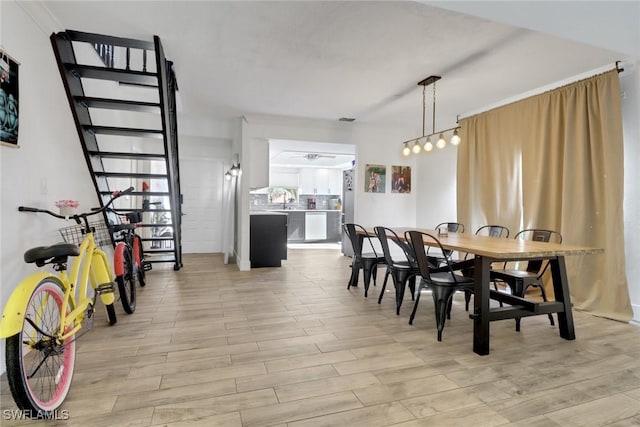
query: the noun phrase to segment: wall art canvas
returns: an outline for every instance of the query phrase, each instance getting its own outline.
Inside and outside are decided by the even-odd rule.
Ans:
[[[386,173],[386,166],[382,165],[375,165],[367,164],[365,168],[365,192],[374,193],[385,193]]]
[[[17,146],[18,142],[19,114],[19,95],[18,72],[19,63],[5,52],[4,50],[0,49],[0,141],[6,145]]]
[[[391,166],[392,180],[391,193],[404,193],[406,194],[411,192],[411,166]]]

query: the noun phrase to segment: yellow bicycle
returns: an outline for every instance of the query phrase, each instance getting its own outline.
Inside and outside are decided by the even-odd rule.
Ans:
[[[44,213],[63,219],[73,219],[82,228],[83,238],[80,244],[62,243],[29,249],[24,255],[25,262],[34,263],[39,267],[50,264],[56,272],[41,272],[30,275],[19,284],[8,299],[0,324],[0,338],[6,338],[6,368],[8,381],[12,395],[18,407],[29,417],[45,419],[53,416],[68,394],[74,372],[76,339],[90,328],[98,295],[106,308],[108,324],[116,324],[114,284],[114,277],[106,254],[96,244],[93,227],[89,225],[88,217],[101,213],[111,205],[115,199],[134,190],[130,188],[121,192],[115,192],[104,207],[91,212],[78,214],[67,217],[45,210],[21,206],[18,211]],[[68,274],[67,269],[68,257],[75,257]],[[89,291],[89,283],[94,291]]]

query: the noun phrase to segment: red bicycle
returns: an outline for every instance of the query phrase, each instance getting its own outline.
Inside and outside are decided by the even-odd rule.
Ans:
[[[110,225],[112,234],[116,245],[114,251],[114,270],[123,308],[126,313],[131,314],[135,311],[136,305],[136,290],[137,286],[146,286],[146,281],[145,272],[151,269],[151,263],[144,261],[144,254],[141,237],[135,231],[138,226],[142,221],[142,210],[129,212],[121,214],[115,209],[110,210],[120,217],[124,217],[124,222]]]

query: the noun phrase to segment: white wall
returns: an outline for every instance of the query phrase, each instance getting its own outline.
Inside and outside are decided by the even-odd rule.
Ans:
[[[80,201],[80,207],[86,209],[99,205],[86,165],[49,40],[49,33],[24,10],[20,4],[13,2],[2,2],[0,29],[3,48],[21,64],[19,70],[20,87],[19,100],[19,149],[0,146],[0,190],[1,194],[0,261],[0,306],[4,307],[7,298],[21,279],[37,268],[23,263],[22,254],[31,247],[54,243],[61,240],[57,228],[73,224],[40,215],[20,213],[16,209],[20,205],[32,206],[55,210],[54,201],[61,199],[74,199]],[[0,369],[4,370],[4,347],[0,351]]]
[[[417,157],[418,168],[417,172],[418,178],[421,183],[421,190],[418,194],[416,227],[431,228],[442,222],[457,222],[456,195],[456,184],[457,150],[454,146],[448,145],[442,150],[435,148],[429,153],[423,151]]]

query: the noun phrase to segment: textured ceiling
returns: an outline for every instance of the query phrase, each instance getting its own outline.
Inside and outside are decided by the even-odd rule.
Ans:
[[[152,35],[160,35],[167,57],[175,63],[184,115],[227,118],[253,113],[336,120],[341,117],[353,117],[358,121],[415,127],[416,135],[422,124],[422,90],[416,83],[430,75],[442,75],[437,85],[437,129],[455,125],[456,116],[545,85],[615,62],[621,55],[611,51],[414,2],[341,2],[333,1],[267,2],[145,1],[141,2],[56,1],[45,4],[63,28],[128,37],[150,39]]]

